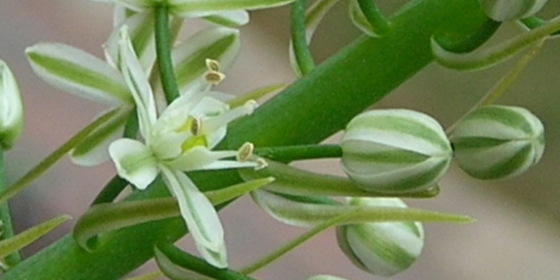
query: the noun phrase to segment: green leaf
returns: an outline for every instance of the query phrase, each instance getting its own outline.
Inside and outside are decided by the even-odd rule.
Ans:
[[[12,253],[25,247],[36,240],[45,235],[57,227],[64,222],[72,218],[68,215],[64,215],[53,219],[31,228],[11,238],[6,240],[0,241],[0,258],[3,258]]]

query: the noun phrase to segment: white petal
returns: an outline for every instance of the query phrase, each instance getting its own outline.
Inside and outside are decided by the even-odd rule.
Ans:
[[[67,45],[56,43],[41,43],[25,49],[29,61],[35,73],[44,80],[53,86],[70,93],[76,94],[89,99],[115,105],[130,104],[132,100],[127,86],[120,73],[115,69],[100,59],[79,49]]]
[[[150,142],[152,126],[155,124],[157,117],[154,97],[146,74],[137,58],[130,40],[126,26],[123,26],[120,30],[120,43],[119,41],[121,60],[121,70],[134,99],[137,108],[139,124],[139,128],[142,135],[148,143]]]
[[[162,166],[162,170],[166,183],[178,201],[181,214],[186,223],[199,251],[206,261],[215,266],[221,268],[227,267],[227,261],[223,229],[216,211],[213,206],[205,196],[183,172],[172,170],[166,167]]]
[[[142,13],[138,13],[124,19],[124,20],[117,28],[116,26],[103,47],[106,59],[113,67],[118,68],[120,67],[119,58],[119,39],[120,27],[125,25],[128,26],[128,32],[130,35],[131,41],[135,51],[146,73],[150,73],[155,60],[155,49],[154,26],[154,17],[152,12],[146,12]]]
[[[228,11],[204,16],[204,19],[215,24],[221,25],[227,27],[238,27],[247,24],[249,21],[249,14],[244,10],[237,10],[233,11]]]
[[[158,173],[158,168],[157,161],[150,149],[142,143],[131,139],[118,139],[109,146],[109,153],[116,166],[118,175],[131,183],[139,189],[145,189],[156,177]]]
[[[143,11],[152,9],[154,6],[160,2],[160,0],[112,0],[111,2],[119,3],[135,11]],[[96,0],[94,1],[98,1],[100,0]],[[104,1],[106,0],[101,0]]]
[[[171,11],[176,14],[187,17],[193,17],[189,15],[212,14],[218,12],[237,10],[244,9],[251,10],[275,7],[291,3],[295,0],[252,0],[242,1],[220,0],[170,0],[169,3],[171,7]]]

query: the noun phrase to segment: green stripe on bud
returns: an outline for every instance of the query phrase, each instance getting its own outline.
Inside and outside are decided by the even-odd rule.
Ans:
[[[424,232],[421,222],[380,222],[378,223],[367,223],[347,225],[337,227],[337,238],[339,246],[342,250],[356,266],[366,271],[376,275],[387,276],[391,276],[403,271],[410,267],[416,260],[419,256],[424,244]],[[406,208],[407,206],[403,201],[397,198],[351,198],[349,201],[351,205],[355,205],[377,207],[393,207]]]
[[[0,144],[3,149],[7,149],[11,148],[21,133],[23,124],[23,111],[19,88],[12,72],[4,61],[0,60]]]
[[[376,110],[363,113],[357,116],[347,125],[346,132],[341,142],[343,152],[342,161],[342,167],[348,176],[366,190],[390,193],[407,193],[425,190],[435,185],[448,168],[452,153],[451,147],[443,130],[439,123],[432,118],[422,113],[404,109],[395,109],[391,110]]]
[[[525,171],[539,161],[544,151],[544,128],[539,119],[526,109],[517,107],[505,106],[486,106],[475,110],[458,123],[453,133],[452,140],[455,152],[455,157],[460,167],[467,173],[473,177],[481,179],[499,179],[517,175]]]
[[[515,20],[522,19],[533,15],[539,11],[549,0],[479,0],[481,6],[489,18],[498,21],[502,21]]]

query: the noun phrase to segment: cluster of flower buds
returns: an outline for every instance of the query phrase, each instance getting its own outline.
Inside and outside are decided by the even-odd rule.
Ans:
[[[538,118],[525,109],[508,106],[485,106],[475,110],[463,118],[455,127],[451,141],[453,145],[453,152],[444,132],[435,120],[423,114],[408,110],[379,110],[367,112],[357,116],[348,124],[346,132],[341,142],[343,153],[341,164],[343,169],[349,177],[366,190],[385,191],[389,193],[415,192],[424,190],[438,182],[446,171],[453,154],[459,165],[464,171],[473,177],[481,179],[498,179],[520,174],[538,162],[544,152],[544,128]]]
[[[396,196],[400,194],[418,192],[436,184],[444,174],[453,155],[462,169],[473,177],[481,179],[498,179],[520,174],[538,162],[544,152],[544,129],[539,119],[525,109],[508,106],[484,106],[472,111],[457,124],[450,141],[438,123],[432,118],[421,113],[408,110],[376,110],[363,113],[355,117],[348,125],[341,143],[343,153],[341,163],[343,169],[349,177],[365,190],[392,193]],[[337,227],[337,234],[339,245],[346,255],[360,268],[377,275],[390,276],[408,268],[419,256],[423,243],[422,225],[418,222],[378,222],[345,225]],[[351,198],[349,204],[376,207],[407,207],[399,198]]]
[[[503,21],[516,20],[526,18],[531,16],[537,13],[549,0],[479,0],[480,4],[483,9],[490,18],[497,21]]]

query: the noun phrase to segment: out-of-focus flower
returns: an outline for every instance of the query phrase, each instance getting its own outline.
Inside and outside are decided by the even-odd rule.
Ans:
[[[23,124],[23,111],[20,93],[15,77],[5,62],[0,59],[0,144],[4,150],[11,148],[21,133]]]
[[[480,179],[498,179],[517,175],[525,171],[539,161],[543,154],[545,145],[543,125],[537,117],[527,110],[523,108],[508,106],[498,106],[494,105],[482,107],[474,111],[461,120],[455,128],[451,139],[454,149],[455,157],[460,167],[471,176]]]
[[[504,21],[521,19],[532,16],[540,10],[549,0],[479,0],[481,6],[488,16],[492,19],[498,21]]]
[[[342,250],[356,266],[366,271],[376,275],[387,276],[391,276],[405,270],[411,266],[419,256],[424,244],[424,232],[421,222],[379,222],[377,223],[366,223],[338,226],[336,231],[338,243]],[[373,207],[398,207],[407,208],[406,204],[397,198],[353,198],[348,201],[352,205],[365,205]]]
[[[389,193],[404,193],[424,190],[434,186],[447,170],[452,156],[452,150],[444,131],[437,121],[422,113],[404,109],[394,109],[392,110],[375,110],[363,113],[351,120],[341,141],[341,145],[343,153],[341,163],[343,169],[348,176],[366,190],[372,190]]]

